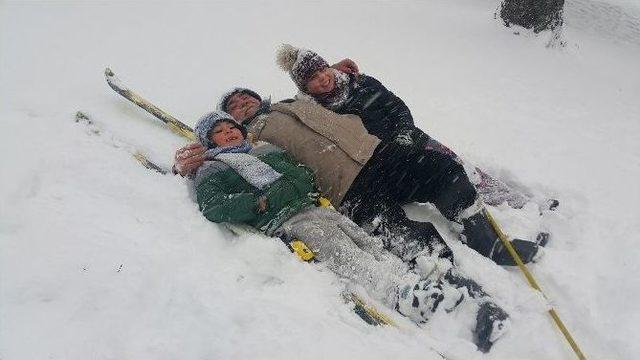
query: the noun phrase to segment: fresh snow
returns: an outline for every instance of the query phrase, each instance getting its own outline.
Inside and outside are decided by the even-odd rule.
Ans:
[[[0,2],[0,359],[291,359],[441,359],[433,347],[452,359],[571,359],[575,356],[546,313],[549,304],[553,305],[589,359],[636,359],[640,351],[639,210],[640,134],[640,6],[633,0],[606,1],[566,0],[565,48],[547,48],[549,36],[505,27],[494,16],[498,0],[370,2],[299,2],[283,0],[257,3],[220,1],[211,3],[121,2]],[[512,316],[512,327],[487,355],[477,352],[471,341],[468,308],[449,316],[437,316],[422,330],[394,314],[402,329],[367,326],[341,301],[342,282],[320,265],[301,263],[277,240],[254,236],[237,237],[203,218],[191,199],[185,179],[144,170],[129,154],[130,144],[163,166],[170,167],[175,149],[185,143],[148,115],[113,92],[105,82],[103,72],[108,65],[128,86],[189,125],[215,106],[219,95],[235,86],[247,86],[276,100],[293,96],[296,86],[275,64],[275,51],[282,42],[315,50],[332,63],[348,56],[407,102],[419,126],[468,160],[539,199],[560,198],[559,210],[539,217],[533,204],[518,212],[502,207],[491,209],[511,236],[531,237],[539,226],[553,233],[544,258],[530,267],[550,300],[529,289],[519,270],[499,268],[458,243],[429,205],[408,206],[411,216],[431,218],[454,248],[460,267],[479,281]],[[105,132],[100,137],[73,120],[76,110],[86,111]]]

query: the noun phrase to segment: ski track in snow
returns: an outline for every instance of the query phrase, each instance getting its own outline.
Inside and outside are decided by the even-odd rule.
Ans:
[[[256,7],[224,1],[187,7],[177,4],[0,4],[0,155],[0,359],[193,359],[294,358],[441,359],[428,347],[434,347],[452,359],[571,359],[576,358],[545,312],[552,303],[589,359],[632,359],[639,353],[640,289],[638,257],[640,148],[637,139],[640,128],[640,45],[638,5],[628,1],[566,1],[565,48],[545,48],[549,37],[505,28],[493,17],[498,1],[403,3],[292,3],[276,1]],[[314,49],[331,62],[348,56],[407,102],[419,126],[466,159],[541,200],[550,197],[561,199],[560,209],[538,216],[534,204],[515,212],[502,205],[491,210],[510,236],[530,238],[541,228],[553,233],[544,258],[530,267],[549,299],[531,290],[518,270],[498,267],[457,242],[444,221],[428,204],[407,206],[410,216],[432,220],[454,249],[461,269],[474,276],[512,316],[512,328],[487,355],[476,352],[470,334],[469,308],[434,318],[421,330],[397,314],[391,314],[403,329],[368,327],[339,298],[345,284],[320,265],[301,264],[278,240],[252,235],[237,237],[201,216],[188,191],[186,180],[145,170],[128,153],[130,143],[163,167],[170,167],[174,151],[185,142],[113,92],[105,83],[102,70],[109,65],[131,88],[189,125],[216,104],[218,95],[234,86],[248,86],[278,101],[297,92],[288,77],[273,63],[277,46],[283,42]],[[73,120],[76,110],[86,111],[106,132],[98,136]]]

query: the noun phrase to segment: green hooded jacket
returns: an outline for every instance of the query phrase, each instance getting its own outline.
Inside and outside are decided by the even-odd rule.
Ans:
[[[294,160],[290,155],[283,150],[273,145],[267,144],[252,149],[248,154],[255,156],[278,172],[282,174],[280,178],[262,190],[253,186],[228,165],[220,161],[207,161],[198,169],[195,179],[196,198],[201,211],[208,220],[218,223],[224,222],[249,224],[270,236],[278,227],[292,216],[307,207],[312,206],[315,202],[316,191],[312,171]],[[265,196],[267,200],[267,209],[263,212],[258,212],[257,201],[260,196]]]

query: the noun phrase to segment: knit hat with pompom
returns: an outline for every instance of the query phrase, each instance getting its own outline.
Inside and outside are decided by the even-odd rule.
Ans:
[[[288,72],[296,85],[302,92],[306,91],[305,86],[310,79],[314,75],[316,71],[324,69],[329,67],[328,63],[316,53],[307,49],[297,48],[288,44],[283,44],[277,53],[276,62],[284,71]]]

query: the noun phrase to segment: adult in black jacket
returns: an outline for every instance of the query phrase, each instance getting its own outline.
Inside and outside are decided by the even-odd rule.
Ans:
[[[388,90],[376,79],[370,76],[363,74],[358,75],[352,74],[348,74],[349,78],[349,98],[342,104],[335,107],[325,106],[338,113],[343,114],[354,114],[360,116],[369,133],[376,136],[382,140],[404,134],[409,131],[420,130],[415,127],[413,118],[411,113],[404,101]]]
[[[329,109],[342,114],[354,114],[360,116],[367,130],[382,140],[369,164],[358,176],[343,201],[342,208],[354,222],[365,228],[370,228],[376,234],[384,235],[392,248],[395,244],[407,245],[403,238],[420,239],[424,242],[438,241],[438,237],[433,235],[434,227],[430,224],[409,220],[401,206],[412,202],[433,203],[446,218],[462,225],[461,239],[470,247],[500,264],[511,265],[516,264],[502,244],[483,211],[483,204],[462,163],[455,154],[415,126],[411,113],[405,103],[371,76],[347,74],[330,68],[320,56],[312,51],[284,45],[278,53],[278,64],[289,73],[301,92],[299,96],[311,98]],[[527,263],[537,254],[538,247],[536,243],[522,240],[514,240],[513,245]]]

